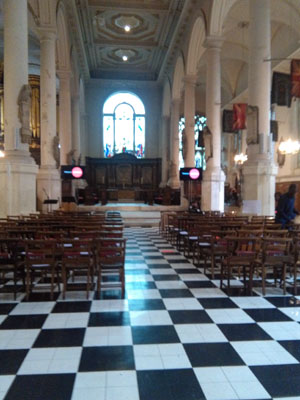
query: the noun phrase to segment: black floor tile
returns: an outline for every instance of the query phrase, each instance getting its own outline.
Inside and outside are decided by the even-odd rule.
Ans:
[[[227,287],[222,289],[224,293],[228,295],[230,297],[242,297],[246,295],[248,296],[250,295],[249,290],[248,288],[240,287],[231,287],[228,291]],[[251,295],[253,296],[257,296],[259,295],[252,291]],[[218,278],[214,277],[216,278],[214,279],[220,279]]]
[[[300,396],[300,364],[281,365],[261,366],[257,366],[249,367],[268,392],[272,397],[295,397]]]
[[[201,280],[197,281],[184,281],[184,282],[188,288],[215,288],[217,287],[213,282],[204,280]]]
[[[240,323],[242,324],[218,324],[218,326],[223,333],[229,341],[241,341],[262,340],[272,340],[272,338],[259,326],[255,323],[246,324]]]
[[[162,300],[158,299],[144,299],[140,300],[128,300],[129,307],[130,311],[134,311],[153,310],[164,310],[165,306]]]
[[[26,299],[26,296],[24,297],[23,302],[39,302],[52,301],[56,301],[60,294],[59,292],[55,292],[53,293],[53,297],[51,300],[51,294],[48,292],[31,292],[29,295],[28,299]]]
[[[172,269],[172,267],[168,264],[160,263],[162,264],[155,264],[147,263],[148,268],[151,269],[164,269],[169,268],[167,269]]]
[[[183,345],[191,363],[193,367],[225,366],[246,365],[231,345],[230,343],[202,343],[200,344],[185,344]]]
[[[269,296],[271,297],[265,297],[265,300],[268,300],[270,303],[279,308],[282,307],[300,307],[300,300],[292,296],[283,296],[273,297]]]
[[[203,310],[182,310],[178,311],[169,311],[169,314],[174,324],[190,324],[209,323],[213,323],[213,322],[207,313]]]
[[[89,312],[91,307],[91,301],[58,301],[52,311],[52,313],[64,313],[85,312]]]
[[[198,299],[199,303],[206,309],[210,309],[229,308],[238,308],[238,307],[231,299],[227,298],[200,298],[202,299]]]
[[[89,327],[106,326],[126,326],[130,325],[130,317],[129,312],[100,312],[96,313],[91,313],[90,316],[88,324]]]
[[[3,322],[0,327],[0,329],[40,329],[43,325],[45,321],[48,316],[47,314],[43,314],[39,315],[9,315]]]
[[[186,289],[160,289],[159,291],[163,299],[164,298],[179,298],[194,297],[190,290]]]
[[[274,308],[268,308],[266,309],[246,309],[244,310],[251,318],[257,322],[266,322],[285,321],[293,321],[293,320],[279,310]]]
[[[130,329],[132,329],[133,344],[153,344],[174,343],[179,343],[180,341],[174,326],[134,326]]]
[[[295,358],[300,362],[300,340],[287,340],[278,342]]]
[[[169,260],[167,261],[171,264],[184,264],[191,265],[191,264],[188,260],[184,259],[177,259],[179,260],[171,259],[173,260]],[[176,267],[177,266],[173,267],[176,268]]]
[[[169,274],[171,275],[165,274],[153,274],[152,272],[152,276],[155,281],[176,281],[180,280],[179,276],[176,274]]]
[[[41,331],[34,344],[33,348],[52,347],[74,347],[81,346],[83,342],[85,332],[85,328],[73,328],[71,329],[46,329]]]
[[[107,346],[105,347],[87,347],[83,348],[79,368],[79,372],[92,371],[124,370],[134,370],[135,368],[133,349],[133,346]]]
[[[0,375],[12,375],[16,374],[22,363],[28,351],[28,349],[20,349],[16,350],[0,350]]]
[[[198,274],[200,273],[198,269],[196,268],[179,268],[174,270],[177,272],[175,273],[180,274]]]
[[[138,371],[137,376],[140,398],[140,400],[199,400],[206,399],[196,377],[192,369],[177,369],[178,370],[146,371]]]
[[[18,304],[16,303],[4,303],[0,304],[0,314],[3,315],[9,314],[15,307]]]
[[[13,382],[4,400],[15,400],[19,399],[26,400],[70,400],[72,394],[73,386],[75,378],[75,374],[50,374],[46,375],[25,375],[17,376]]]
[[[121,299],[121,290],[117,290],[116,289],[112,290],[101,290],[100,293],[95,292],[94,296],[94,300],[112,300]],[[126,289],[125,292],[125,298],[127,297],[126,293]]]
[[[147,260],[151,260],[149,261],[154,260],[162,260],[165,258],[161,255],[156,255],[158,256],[154,255],[156,256],[149,255],[151,256],[144,255],[144,259]]]

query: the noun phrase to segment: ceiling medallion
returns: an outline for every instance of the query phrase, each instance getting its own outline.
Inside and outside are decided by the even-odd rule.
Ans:
[[[115,19],[114,22],[117,27],[123,29],[127,32],[140,26],[140,20],[134,16],[132,15],[121,15]]]
[[[135,57],[136,56],[136,52],[132,50],[128,49],[119,49],[115,51],[114,50],[114,55],[118,58],[125,62],[128,61],[129,61]]]

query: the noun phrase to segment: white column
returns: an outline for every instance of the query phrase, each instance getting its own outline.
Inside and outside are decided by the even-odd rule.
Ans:
[[[186,76],[184,82],[185,82],[184,91],[184,106],[185,128],[185,147],[186,145],[184,163],[185,167],[195,167],[195,134],[194,130],[195,122],[195,96],[196,76]]]
[[[162,138],[161,143],[162,165],[161,167],[162,171],[160,187],[165,187],[167,184],[168,176],[168,172],[169,150],[169,139],[168,141],[169,136],[170,122],[170,117],[166,115],[164,115],[161,120],[162,126]]]
[[[61,70],[57,72],[60,81],[59,92],[59,127],[60,149],[60,165],[67,165],[67,157],[68,153],[72,150],[72,132],[71,109],[71,97],[70,82],[71,72],[68,70]]]
[[[37,180],[38,198],[38,208],[44,211],[43,202],[48,197],[51,199],[60,199],[61,195],[61,184],[59,174],[54,157],[53,146],[56,134],[56,76],[55,53],[55,47],[56,35],[55,31],[41,28],[40,52],[41,72],[41,164]]]
[[[220,54],[222,42],[221,38],[217,37],[208,37],[205,44],[206,48],[207,61],[206,84],[206,109],[207,125],[211,133],[210,139],[212,146],[212,154],[206,154],[206,157],[211,156],[208,160],[206,169],[203,175],[201,204],[203,211],[224,211],[224,186],[225,176],[221,168],[221,73]]]
[[[271,43],[270,0],[252,0],[249,2],[250,12],[249,43],[249,73],[248,77],[249,97],[249,105],[258,107],[259,111],[259,144],[248,144],[248,160],[243,166],[242,170],[244,179],[242,188],[243,204],[243,211],[261,215],[273,215],[274,211],[275,177],[277,173],[277,168],[271,158],[269,151],[270,109],[271,62],[265,62],[265,59],[269,59],[271,55]]]
[[[75,150],[74,157],[77,161],[81,151],[80,146],[80,108],[79,95],[76,95],[72,97],[72,149]]]
[[[37,167],[34,161],[30,156],[28,149],[28,144],[21,143],[20,131],[21,125],[19,118],[19,111],[18,100],[19,94],[23,86],[28,84],[28,36],[27,13],[27,0],[4,0],[3,5],[4,19],[4,101],[4,133],[5,157],[0,159],[0,190],[1,194],[0,209],[0,216],[4,217],[8,215],[27,214],[36,210],[36,181]]]
[[[170,150],[170,156],[169,175],[168,186],[175,189],[180,187],[179,174],[179,115],[180,99],[172,99],[171,118],[171,127]]]

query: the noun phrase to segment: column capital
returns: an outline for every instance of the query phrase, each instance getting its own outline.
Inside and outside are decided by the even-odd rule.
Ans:
[[[53,27],[40,26],[38,29],[40,36],[40,40],[41,42],[46,41],[55,41],[57,38],[57,32],[55,28]]]
[[[185,75],[184,79],[184,83],[187,84],[189,84],[195,86],[197,82],[197,76],[195,75]]]
[[[223,38],[219,36],[215,36],[211,35],[212,36],[207,36],[204,42],[204,47],[208,49],[212,49],[221,50],[221,48],[223,44],[224,40]]]

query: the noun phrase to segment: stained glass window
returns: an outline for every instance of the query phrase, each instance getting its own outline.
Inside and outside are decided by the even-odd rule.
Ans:
[[[206,117],[202,115],[197,114],[194,118],[195,118],[194,132],[195,132],[195,167],[200,168],[206,169],[205,151],[203,137],[203,130],[206,125]],[[183,168],[184,166],[183,152],[182,135],[183,129],[185,129],[185,118],[181,117],[179,121],[179,168]]]
[[[139,97],[131,93],[125,92],[121,92],[110,96],[106,101],[103,108],[103,129],[104,157],[111,157],[115,154],[124,152],[133,154],[139,158],[143,158],[145,153],[145,109],[143,104]]]

